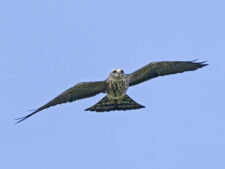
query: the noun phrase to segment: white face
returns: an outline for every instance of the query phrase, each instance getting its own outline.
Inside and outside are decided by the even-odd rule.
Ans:
[[[124,75],[124,71],[121,69],[113,69],[110,74],[111,77],[116,77],[114,78],[119,77],[125,76]]]

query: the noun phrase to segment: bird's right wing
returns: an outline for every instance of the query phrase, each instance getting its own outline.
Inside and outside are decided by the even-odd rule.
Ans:
[[[49,108],[49,107],[68,102],[73,102],[73,101],[85,98],[94,96],[100,93],[104,93],[106,89],[106,81],[100,81],[96,82],[85,82],[79,83],[72,87],[62,93],[46,104],[36,110],[30,114],[20,118],[19,118],[15,120],[19,120],[15,123],[18,123],[28,118],[38,112],[45,109]]]

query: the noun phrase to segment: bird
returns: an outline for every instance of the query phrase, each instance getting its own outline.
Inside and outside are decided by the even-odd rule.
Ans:
[[[39,112],[50,107],[60,104],[74,101],[94,96],[101,93],[107,94],[98,102],[92,106],[84,110],[86,111],[105,112],[119,110],[128,110],[146,108],[129,97],[126,93],[129,87],[131,87],[152,79],[158,77],[173,74],[182,73],[188,71],[193,71],[208,65],[206,61],[202,62],[198,62],[195,60],[191,61],[164,61],[152,62],[141,68],[127,75],[122,69],[113,69],[110,73],[107,79],[102,81],[84,82],[79,83],[65,91],[60,94],[47,103],[35,110],[31,113],[23,117],[15,119],[17,124]]]

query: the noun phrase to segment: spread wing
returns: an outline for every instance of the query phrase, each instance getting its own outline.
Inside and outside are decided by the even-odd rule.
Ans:
[[[201,68],[207,65],[209,65],[204,63],[206,62],[185,61],[164,61],[160,62],[155,62],[151,63],[132,73],[128,75],[130,79],[129,86],[132,86],[138,84],[156,77],[161,76],[172,74],[181,73],[187,71],[193,71],[199,68]]]
[[[73,101],[89,97],[94,96],[100,93],[104,93],[106,88],[106,81],[100,81],[98,82],[85,82],[79,83],[76,85],[70,88],[62,93],[46,104],[36,110],[30,114],[20,118],[19,118],[15,120],[19,120],[15,123],[18,123],[28,118],[38,112],[45,109],[49,108],[49,107],[68,102],[73,102]]]

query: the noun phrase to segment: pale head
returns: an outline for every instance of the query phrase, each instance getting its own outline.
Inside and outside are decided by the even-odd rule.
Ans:
[[[113,69],[110,74],[110,77],[113,78],[118,79],[124,77],[124,75],[125,75],[123,70],[121,69]]]

